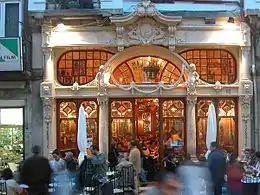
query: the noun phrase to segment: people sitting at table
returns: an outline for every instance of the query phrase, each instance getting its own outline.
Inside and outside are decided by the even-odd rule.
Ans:
[[[7,168],[2,171],[2,177],[5,182],[6,182],[7,194],[8,195],[21,195],[23,192],[23,190],[19,185],[14,179],[12,170],[8,168]]]
[[[50,160],[50,164],[52,169],[54,173],[58,173],[65,172],[66,170],[66,163],[61,157],[61,152],[57,149],[55,149],[52,153],[53,160]]]

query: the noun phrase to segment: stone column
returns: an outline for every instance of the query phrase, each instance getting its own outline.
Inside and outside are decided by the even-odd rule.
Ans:
[[[244,148],[250,148],[252,147],[254,142],[252,134],[251,123],[251,118],[253,117],[251,114],[251,101],[253,93],[253,84],[250,77],[251,63],[251,47],[247,45],[241,47],[241,55],[240,76],[239,97],[239,111],[240,109],[239,116],[240,121],[239,130],[239,150],[243,149]]]
[[[50,134],[56,130],[52,128],[53,126],[53,104],[55,103],[53,97],[53,92],[54,72],[54,68],[52,58],[52,48],[48,47],[42,47],[44,64],[44,80],[41,84],[41,96],[43,104],[43,130],[42,135],[43,143],[42,147],[43,155],[47,157],[49,156],[49,153],[52,139],[49,138],[54,137]]]
[[[187,135],[186,139],[187,147],[187,151],[192,157],[196,157],[196,110],[197,96],[193,95],[188,95],[186,101],[187,99],[186,110],[186,119]]]
[[[101,95],[97,97],[98,102],[99,106],[99,146],[100,150],[106,157],[107,159],[108,155],[108,151],[109,145],[108,147],[109,142],[108,121],[108,103],[109,101],[108,96],[104,95]]]
[[[247,46],[242,46],[241,49],[241,57],[240,74],[240,80],[250,80],[251,61],[251,47]]]

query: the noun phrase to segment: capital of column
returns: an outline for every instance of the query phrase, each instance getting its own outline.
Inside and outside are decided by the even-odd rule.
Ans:
[[[97,98],[99,106],[100,105],[108,105],[108,103],[109,99],[107,95],[99,95]]]
[[[52,51],[52,47],[42,47],[42,51],[44,56],[48,56],[49,57]]]
[[[242,53],[249,53],[251,51],[251,47],[249,46],[241,46],[241,49]]]
[[[195,106],[197,102],[197,96],[195,95],[188,95],[186,98],[186,100],[189,106],[190,105]]]
[[[52,84],[53,86],[52,82],[45,81],[41,83],[40,94],[41,97],[44,98],[52,98],[53,96],[52,88],[53,90]]]

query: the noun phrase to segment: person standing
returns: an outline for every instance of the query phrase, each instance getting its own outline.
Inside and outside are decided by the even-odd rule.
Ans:
[[[208,157],[208,167],[210,171],[211,175],[213,188],[214,192],[214,195],[221,195],[222,193],[222,189],[223,185],[225,182],[224,178],[226,173],[226,159],[224,153],[218,149],[217,144],[216,142],[212,142],[210,146],[210,151],[211,151]]]
[[[32,150],[33,156],[27,159],[26,159],[21,168],[20,176],[20,180],[22,184],[24,184],[28,185],[28,194],[31,195],[47,195],[49,194],[48,189],[49,184],[51,180],[52,169],[51,168],[48,159],[44,157],[39,155],[40,153],[40,147],[38,146],[33,146]]]
[[[13,173],[11,169],[9,168],[7,168],[2,171],[2,177],[6,183],[7,193],[7,195],[21,195],[23,194],[23,190],[19,185],[14,179]]]
[[[136,141],[132,141],[131,143],[130,141],[129,147],[130,151],[129,158],[129,162],[131,162],[134,166],[136,170],[137,175],[139,175],[141,171],[141,155],[140,151],[137,147],[137,145]]]

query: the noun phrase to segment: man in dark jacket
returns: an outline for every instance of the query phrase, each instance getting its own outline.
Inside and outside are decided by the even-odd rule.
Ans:
[[[226,159],[224,153],[220,151],[217,147],[217,143],[216,142],[212,142],[210,148],[211,152],[208,157],[208,166],[211,174],[214,193],[216,195],[221,195],[222,187],[224,183],[224,178],[226,171]]]
[[[28,190],[28,194],[31,195],[31,194],[36,195],[47,195],[49,194],[48,190],[48,186],[51,180],[51,176],[52,172],[48,159],[44,157],[39,155],[40,151],[40,147],[38,146],[33,146],[32,150],[33,156],[25,160],[24,164],[22,165],[21,170],[20,177],[22,184],[25,184],[29,186]]]

